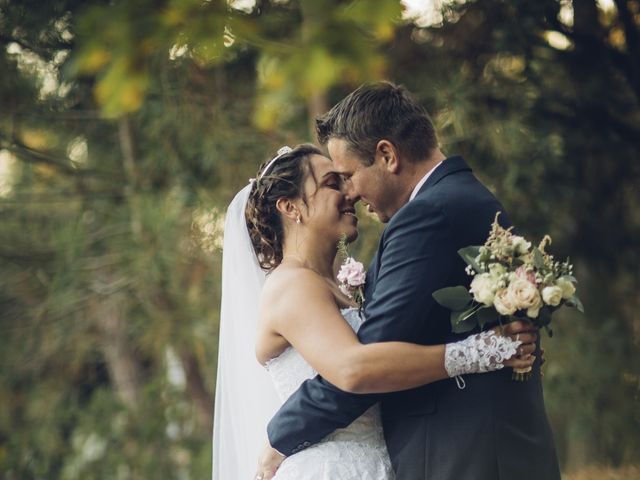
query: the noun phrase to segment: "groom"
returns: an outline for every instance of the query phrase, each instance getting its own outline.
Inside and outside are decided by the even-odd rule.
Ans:
[[[416,103],[405,89],[386,82],[359,87],[316,121],[319,141],[326,145],[337,170],[345,176],[352,198],[359,199],[387,225],[367,275],[365,312],[366,320],[358,333],[361,342],[402,341],[423,344],[442,344],[463,338],[451,332],[449,311],[436,304],[431,293],[444,287],[470,283],[463,262],[456,252],[464,246],[484,244],[497,211],[504,210],[495,197],[477,180],[461,156],[445,157],[438,147],[435,131],[426,111]],[[452,378],[411,390],[383,395],[360,395],[343,392],[319,376],[305,382],[280,409],[267,428],[273,450],[264,455],[261,471],[271,470],[286,456],[313,445],[336,429],[346,427],[376,402],[381,402],[385,438],[397,480],[560,480],[560,476],[552,434],[544,407],[539,365],[536,361],[532,378],[525,382],[512,382],[510,370],[464,377],[465,387],[461,389]]]

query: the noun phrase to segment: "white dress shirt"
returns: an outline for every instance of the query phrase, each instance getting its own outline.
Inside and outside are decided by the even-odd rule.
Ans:
[[[427,180],[432,173],[442,164],[444,160],[440,162],[424,175],[422,179],[420,180],[413,190],[409,201],[413,200],[418,193],[421,188]]]

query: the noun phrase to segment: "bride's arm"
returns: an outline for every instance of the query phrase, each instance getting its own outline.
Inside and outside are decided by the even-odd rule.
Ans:
[[[389,342],[361,344],[356,334],[343,318],[326,283],[313,272],[302,269],[293,273],[287,282],[277,282],[281,288],[271,285],[263,300],[263,305],[269,305],[267,328],[287,340],[321,376],[342,390],[354,393],[384,393],[409,389],[450,377],[445,368],[445,345],[427,346],[402,342]],[[522,332],[519,338],[524,344],[519,352],[526,355],[533,352],[536,334],[523,324],[517,325],[509,324],[508,334]],[[532,355],[527,361],[512,357],[505,365],[518,367],[531,365],[534,359]]]

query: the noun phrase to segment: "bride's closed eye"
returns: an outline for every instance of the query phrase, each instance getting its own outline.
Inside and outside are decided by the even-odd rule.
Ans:
[[[343,185],[343,181],[342,180],[339,176],[336,175],[332,175],[327,178],[323,184],[323,186],[336,190],[341,190]]]

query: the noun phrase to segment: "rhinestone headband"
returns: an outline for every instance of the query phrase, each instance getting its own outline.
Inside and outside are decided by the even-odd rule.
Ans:
[[[256,179],[250,179],[251,182],[258,181],[265,176],[276,161],[284,155],[290,153],[293,149],[288,146],[284,146],[277,150],[276,156],[272,158],[259,175]]]

